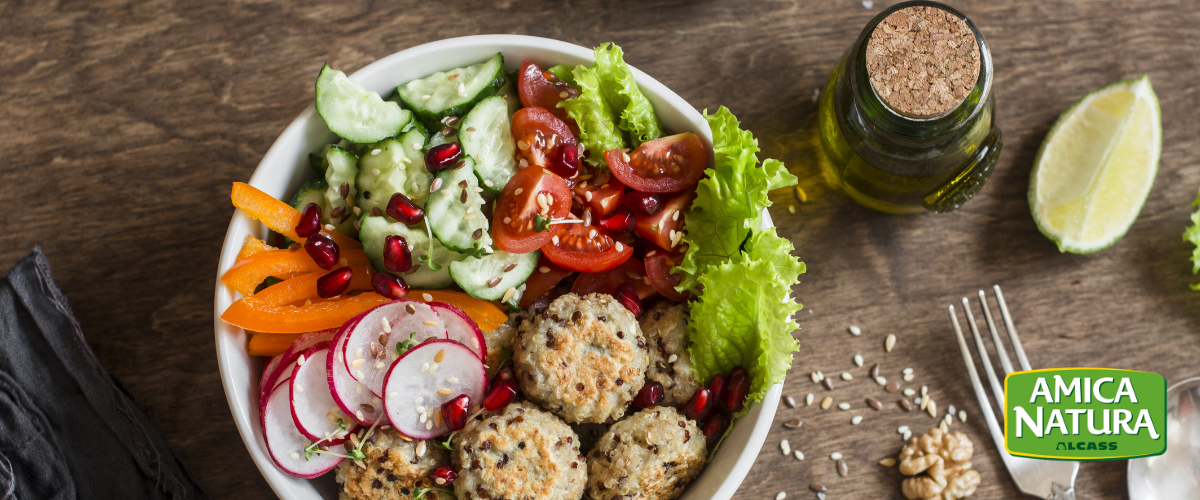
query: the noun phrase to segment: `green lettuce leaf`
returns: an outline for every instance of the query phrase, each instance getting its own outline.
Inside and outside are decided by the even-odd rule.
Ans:
[[[572,71],[573,84],[582,92],[580,96],[560,102],[557,107],[566,109],[570,117],[576,121],[580,131],[579,139],[589,153],[587,157],[588,162],[594,166],[607,165],[602,154],[611,149],[626,148],[624,139],[617,125],[611,108],[600,88],[600,78],[593,69],[578,65]]]
[[[595,48],[594,53],[596,62],[593,67],[600,80],[600,88],[614,113],[619,119],[617,126],[627,134],[631,147],[636,147],[644,142],[662,137],[664,133],[663,126],[656,116],[653,107],[638,86],[631,71],[623,58],[623,50],[614,43],[607,43]]]
[[[706,170],[706,177],[697,185],[697,197],[691,208],[685,215],[685,235],[682,240],[687,246],[685,257],[673,271],[682,277],[678,290],[695,290],[700,274],[708,267],[724,262],[736,256],[752,231],[762,227],[762,211],[771,205],[767,191],[796,184],[797,178],[789,173],[781,162],[771,159],[766,160],[761,168],[757,167],[758,142],[749,131],[741,130],[738,120],[723,106],[713,115],[705,114],[713,134],[715,165]]]
[[[559,64],[548,69],[548,71],[554,75],[560,80],[569,84],[575,85],[572,73],[575,67],[574,65]]]
[[[1193,274],[1200,272],[1200,209],[1191,213],[1191,219],[1192,225],[1187,228],[1183,234],[1183,241],[1191,243],[1196,246],[1191,257],[1193,264]],[[1197,198],[1190,206],[1200,207],[1200,193],[1198,193]],[[1190,285],[1191,290],[1200,290],[1200,283]]]
[[[800,273],[804,272],[804,265],[792,256],[786,259],[755,260],[742,253],[735,259],[709,267],[698,279],[705,289],[693,304],[689,324],[690,354],[697,381],[708,381],[716,373],[727,373],[736,366],[743,366],[751,377],[750,400],[758,402],[772,385],[782,382],[792,360],[792,353],[798,350],[798,342],[791,335],[799,326],[791,316],[802,307],[788,296]],[[777,242],[771,242],[775,249],[784,247]],[[772,233],[763,232],[774,238],[781,240]],[[775,262],[781,263],[783,267],[776,267]]]

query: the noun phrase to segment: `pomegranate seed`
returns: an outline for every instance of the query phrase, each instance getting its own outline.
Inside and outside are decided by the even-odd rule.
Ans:
[[[505,380],[498,383],[491,388],[483,401],[482,406],[485,410],[494,412],[502,409],[514,400],[517,394],[518,389],[515,381],[509,380]]]
[[[640,408],[648,408],[659,405],[665,398],[665,393],[663,385],[660,382],[652,381],[645,384],[633,400],[633,403]]]
[[[462,146],[455,141],[450,143],[442,144],[429,149],[424,158],[425,165],[428,170],[432,172],[443,170],[451,166],[462,157],[463,153]]]
[[[635,316],[640,316],[643,311],[641,302],[631,285],[628,283],[621,283],[616,289],[614,293],[615,298]]]
[[[448,485],[457,479],[457,474],[451,467],[443,465],[436,468],[431,474],[434,483],[440,486]]]
[[[736,413],[742,409],[744,405],[744,399],[750,388],[750,382],[747,371],[742,366],[736,366],[730,373],[728,380],[728,384],[727,391],[720,400],[727,409],[731,412]]]
[[[704,387],[699,387],[691,398],[684,406],[685,414],[689,418],[698,422],[702,421],[711,411],[714,405],[714,401],[711,390]]]
[[[295,228],[296,235],[302,238],[307,238],[319,232],[321,228],[320,220],[322,215],[320,207],[315,203],[311,203],[306,206],[298,223]]]
[[[457,431],[465,427],[468,416],[469,408],[469,396],[465,394],[460,395],[442,404],[441,411],[447,426],[452,431]]]
[[[579,171],[579,159],[578,150],[574,147],[559,147],[550,164],[548,169],[557,174],[565,179],[575,177]]]
[[[379,294],[390,299],[397,300],[402,299],[407,295],[409,288],[407,284],[402,277],[386,272],[378,272],[373,275],[371,280],[373,289]]]
[[[395,272],[406,272],[412,268],[412,259],[410,250],[406,241],[402,236],[396,235],[388,235],[385,239],[383,252],[384,262],[384,266],[389,270]]]
[[[720,439],[725,433],[729,426],[730,422],[729,418],[722,412],[716,412],[701,425],[701,431],[705,434],[706,442],[706,446],[710,449],[716,445]]]
[[[396,193],[390,198],[385,211],[388,216],[407,225],[411,225],[419,223],[423,218],[424,214],[424,210],[416,205],[407,197],[401,193]]]
[[[310,236],[305,243],[304,247],[309,256],[316,262],[319,267],[326,270],[332,269],[339,262],[339,247],[328,235],[317,233]]]
[[[721,374],[716,374],[711,381],[709,386],[713,399],[718,402],[723,401],[726,393],[727,379],[725,375]]]
[[[510,381],[515,382],[515,377],[511,368],[507,366],[505,366],[498,371],[492,378],[489,386],[493,386],[499,383],[506,381]]]
[[[658,195],[651,193],[643,193],[634,191],[626,192],[622,200],[622,204],[637,213],[648,215],[653,215],[659,212],[661,208],[661,201]]]
[[[318,296],[322,298],[328,298],[340,295],[348,289],[351,280],[353,276],[353,270],[349,267],[343,267],[332,271],[319,278],[317,282],[317,288]]]
[[[608,215],[597,222],[599,226],[608,230],[615,234],[621,234],[632,230],[636,223],[636,218],[627,207],[619,207]]]

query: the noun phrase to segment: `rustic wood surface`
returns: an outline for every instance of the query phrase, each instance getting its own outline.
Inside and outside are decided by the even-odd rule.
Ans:
[[[0,266],[6,267],[40,244],[102,364],[126,384],[214,498],[266,498],[273,495],[239,442],[220,384],[212,340],[212,298],[218,251],[233,209],[227,200],[230,182],[246,180],[277,135],[312,99],[312,82],[323,61],[350,72],[402,48],[449,37],[490,33],[534,34],[589,46],[612,40],[625,47],[628,61],[666,84],[699,109],[727,105],[761,138],[766,155],[785,160],[810,197],[803,205],[780,193],[772,211],[781,234],[792,239],[809,270],[795,292],[807,309],[800,314],[802,348],[784,391],[801,400],[806,393],[827,394],[808,379],[812,370],[856,375],[829,394],[856,407],[853,412],[784,407],[737,498],[812,498],[808,483],[825,483],[834,498],[899,498],[900,474],[874,464],[900,450],[897,426],[932,427],[935,419],[888,405],[882,413],[864,408],[863,397],[885,395],[850,359],[857,352],[893,379],[910,366],[941,405],[954,404],[973,417],[954,426],[972,436],[983,481],[974,499],[1018,497],[988,436],[947,323],[945,306],[994,282],[1003,284],[1032,363],[1039,367],[1100,366],[1160,372],[1171,382],[1198,374],[1197,295],[1190,290],[1189,246],[1179,241],[1200,179],[1200,100],[1197,49],[1200,11],[1194,2],[1045,2],[1040,0],[951,2],[974,19],[993,48],[998,121],[1006,144],[994,176],[974,201],[950,215],[889,216],[867,211],[822,184],[813,161],[814,89],[822,86],[832,66],[869,19],[889,2],[832,1],[372,2],[144,1],[0,1],[0,185],[1,231]],[[1115,247],[1090,256],[1063,255],[1035,229],[1025,198],[1034,152],[1059,112],[1090,89],[1149,72],[1163,108],[1163,153],[1157,181],[1136,225]],[[1077,484],[1080,498],[1125,498],[1125,461],[1083,464]],[[783,437],[809,457],[801,463],[778,452]],[[839,478],[828,454],[846,453],[851,474]],[[888,332],[900,338],[895,351],[885,354],[881,343]],[[805,422],[800,430],[784,430],[779,424],[795,417]],[[846,334],[851,323],[863,327],[861,338]],[[861,426],[848,424],[853,413],[866,416]]]

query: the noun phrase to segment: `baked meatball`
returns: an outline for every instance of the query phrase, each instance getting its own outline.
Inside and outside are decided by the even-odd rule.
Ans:
[[[509,315],[509,319],[492,331],[483,331],[487,350],[486,368],[489,380],[498,371],[506,358],[505,352],[507,349],[509,358],[512,354],[512,340],[516,333],[519,325],[523,323],[528,317],[528,313],[521,311]]]
[[[567,293],[553,301],[546,310],[521,325],[514,341],[514,366],[520,388],[527,397],[571,423],[596,423],[619,420],[624,414],[625,409],[644,384],[645,371],[649,361],[648,347],[633,314],[607,294],[590,294],[582,297]]]
[[[678,497],[699,473],[705,464],[706,454],[705,436],[698,428],[697,424],[669,406],[647,408],[613,425],[588,454],[588,497],[597,500],[629,499],[648,500],[669,500]]]
[[[669,301],[662,301],[646,312],[639,323],[650,349],[650,363],[646,375],[647,382],[656,381],[662,384],[665,390],[663,405],[681,407],[692,397],[698,386],[694,376],[688,350],[688,335],[687,328],[689,317],[686,305]]]
[[[436,468],[450,463],[449,451],[426,442],[421,456],[417,456],[420,440],[406,440],[393,430],[381,431],[377,429],[362,449],[366,457],[361,468],[355,461],[345,460],[336,469],[336,481],[340,485],[339,500],[378,500],[411,499],[419,487],[428,487],[432,485],[429,475]]]
[[[577,437],[570,427],[557,417],[527,402],[509,404],[502,413],[475,417],[455,437],[453,459],[459,475],[453,486],[459,500],[477,499],[540,500],[577,500],[582,497],[587,482],[585,457],[579,454]]]

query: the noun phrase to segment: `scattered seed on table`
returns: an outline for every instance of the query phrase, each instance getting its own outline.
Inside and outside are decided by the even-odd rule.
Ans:
[[[909,412],[913,411],[913,407],[911,402],[907,399],[900,399],[898,403],[900,407],[904,410]]]
[[[827,492],[826,487],[819,483],[810,483],[810,488],[813,492],[818,493],[823,493]]]
[[[866,398],[865,401],[867,405],[871,407],[877,411],[881,411],[882,407],[882,403],[878,400],[874,398]]]
[[[795,429],[800,427],[803,423],[798,419],[794,419],[788,421],[783,424],[784,427],[790,429]]]
[[[940,422],[937,428],[943,433],[949,433],[949,426],[946,421],[941,421],[943,422]]]
[[[960,410],[958,413],[958,417],[962,422],[966,422],[967,418],[967,414],[964,410]]]
[[[822,401],[820,405],[821,409],[825,410],[829,408],[832,404],[833,401],[831,397],[826,396]]]
[[[903,439],[906,441],[910,440],[912,436],[912,432],[910,431],[906,431],[903,436]]]
[[[861,335],[862,331],[861,330],[858,326],[853,325],[849,327],[849,331],[852,335],[857,336]]]
[[[943,418],[943,424],[944,422],[947,426],[953,423],[953,414],[945,414]]]
[[[927,409],[928,413],[935,418],[937,414],[937,406],[936,401],[930,400]]]
[[[921,395],[924,396],[928,393],[928,391],[927,386],[923,385],[920,390]]]
[[[915,375],[911,373],[907,374],[903,374],[903,378],[906,382],[910,382],[915,379]]]
[[[891,352],[896,344],[896,337],[894,334],[890,334],[886,337],[884,346],[886,352]]]
[[[947,413],[952,416],[957,414],[957,410],[953,404],[947,406]]]
[[[904,373],[905,375],[914,373],[914,372],[913,368],[909,367],[907,367],[902,370],[903,375]]]
[[[863,418],[861,415],[857,415],[853,417],[852,416],[851,423],[853,425],[858,425],[862,422]]]
[[[825,378],[822,383],[826,389],[832,391],[834,388],[833,383],[831,378]]]
[[[920,409],[924,410],[924,405],[922,405],[922,401],[925,399],[921,396],[917,396],[917,397],[913,399],[913,403],[919,405],[920,405]]]
[[[794,450],[793,454],[796,459],[802,461],[804,460],[804,455],[802,451],[798,450]]]
[[[785,499],[787,495],[785,491],[781,491],[775,496],[775,500],[783,500]]]
[[[788,439],[783,439],[780,443],[780,447],[782,451],[785,456],[791,454],[791,448]]]
[[[838,406],[840,410],[847,411],[851,409],[851,405],[849,403],[843,402],[838,405]]]
[[[796,402],[794,398],[790,395],[788,395],[784,397],[784,401],[786,405],[790,408],[795,408],[796,406]]]
[[[886,467],[891,467],[895,465],[897,461],[893,458],[888,457],[890,458],[885,458],[879,461],[879,465]]]
[[[814,400],[814,394],[812,393],[808,393],[805,398],[805,402],[806,406],[810,406],[813,404]]]
[[[875,363],[872,367],[870,371],[870,375],[872,379],[876,378],[880,376],[880,368],[878,363]]]
[[[844,372],[841,374],[841,378],[846,381],[849,381],[853,379],[853,375],[848,372]]]
[[[901,384],[900,381],[892,381],[884,387],[887,392],[894,392],[900,389]]]
[[[916,391],[911,388],[906,388],[903,390],[903,394],[907,397],[911,397],[915,395]]]
[[[898,427],[897,432],[902,435],[910,430],[909,426],[905,425],[902,425]]]
[[[863,358],[861,354],[855,354],[854,358],[853,359],[856,366],[861,367],[863,366],[864,362]]]
[[[882,376],[876,376],[875,379],[876,383],[881,386],[886,386],[888,382],[886,378]]]
[[[839,452],[835,452],[831,453],[830,458],[832,460],[838,460],[842,459],[843,455]]]
[[[843,460],[837,460],[837,471],[839,475],[843,477],[847,476],[849,471],[847,463]]]
[[[819,383],[824,379],[824,375],[819,371],[816,371],[812,372],[811,377],[814,383]]]

